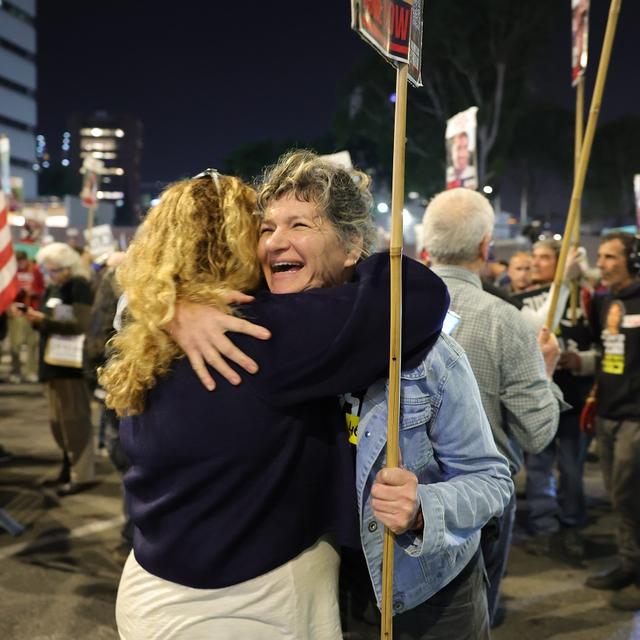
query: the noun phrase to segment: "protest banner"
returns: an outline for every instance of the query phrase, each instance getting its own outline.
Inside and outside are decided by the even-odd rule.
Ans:
[[[586,69],[588,58],[588,34],[589,4],[590,0],[572,0],[572,83],[574,87],[577,86],[580,80],[584,75]]]
[[[353,165],[349,151],[345,150],[331,154],[321,155],[320,158],[327,161],[339,166],[343,168],[348,171],[353,170]]]
[[[87,157],[84,161],[81,170],[83,177],[83,182],[80,197],[83,205],[88,208],[87,224],[86,228],[90,240],[93,226],[94,215],[98,205],[98,192],[100,180],[100,176],[104,167],[104,163],[102,161],[92,157]]]
[[[477,115],[478,107],[474,106],[456,114],[448,120],[445,135],[445,142],[447,155],[446,184],[447,189],[462,187],[473,189],[477,189],[478,185],[477,170]]]
[[[422,35],[422,0],[352,0],[352,27],[388,61],[396,67],[396,88],[392,184],[391,237],[389,250],[390,260],[390,345],[386,467],[399,467],[400,374],[401,364],[402,282],[403,223],[406,131],[407,85],[409,79],[416,86],[421,86],[420,74]],[[385,526],[383,548],[381,616],[381,639],[392,640],[392,621],[394,534]],[[410,67],[413,77],[409,78]]]
[[[581,147],[579,160],[574,181],[568,214],[560,252],[556,268],[551,303],[545,325],[550,331],[555,314],[567,257],[581,200],[598,118],[612,50],[620,11],[621,0],[611,0],[600,60],[586,128]]]
[[[423,8],[423,0],[351,0],[352,16],[352,28],[389,62],[398,69],[400,64],[408,64],[408,80],[416,87],[422,86],[421,75]]]
[[[84,232],[84,236],[89,248],[90,254],[94,260],[100,258],[106,254],[109,255],[115,251],[115,241],[112,229],[109,224],[101,224],[93,227],[91,230],[87,229]]]
[[[574,159],[574,177],[577,172],[584,132],[584,94],[585,74],[588,57],[588,26],[589,0],[572,0],[572,84],[576,89],[576,113]],[[571,283],[570,308],[570,315],[572,323],[575,327],[578,317],[578,299],[579,283],[575,281]],[[573,231],[572,245],[576,251],[580,244],[581,212],[581,203],[579,202],[576,214],[576,219]]]

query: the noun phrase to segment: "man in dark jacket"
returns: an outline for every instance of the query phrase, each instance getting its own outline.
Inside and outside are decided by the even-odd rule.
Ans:
[[[640,610],[640,500],[640,278],[639,237],[617,232],[605,236],[599,248],[597,265],[601,272],[602,282],[609,290],[607,294],[595,297],[592,313],[592,326],[601,346],[601,355],[597,376],[597,407],[595,426],[605,484],[611,497],[614,513],[619,517],[618,536],[618,566],[606,573],[589,577],[586,582],[588,587],[616,591],[612,599],[612,606],[626,610]]]

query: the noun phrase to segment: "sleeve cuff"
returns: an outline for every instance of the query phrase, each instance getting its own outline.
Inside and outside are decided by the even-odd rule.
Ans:
[[[433,554],[444,545],[444,509],[437,496],[425,485],[418,485],[418,494],[424,522],[422,531],[408,531],[396,537],[397,544],[411,557],[419,557]]]
[[[550,384],[551,390],[555,398],[557,399],[560,412],[568,411],[574,407],[564,400],[563,392],[561,390],[555,382],[551,381]]]

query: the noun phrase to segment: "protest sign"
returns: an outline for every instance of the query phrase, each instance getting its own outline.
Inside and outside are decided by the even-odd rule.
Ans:
[[[89,248],[92,258],[96,259],[104,255],[113,253],[115,249],[115,241],[111,226],[107,224],[103,224],[84,231],[84,236]]]
[[[387,60],[395,66],[399,63],[409,64],[408,79],[416,87],[422,86],[421,76],[423,5],[423,0],[352,0],[352,28]]]
[[[348,171],[353,171],[353,165],[349,151],[341,151],[332,154],[328,154],[320,156],[321,159],[325,160],[341,167]]]
[[[586,69],[588,58],[588,30],[589,0],[572,0],[572,85],[575,86],[578,84],[580,77],[584,75]]]
[[[392,191],[390,257],[390,311],[389,382],[387,424],[386,467],[399,467],[400,374],[401,366],[402,280],[401,262],[403,247],[403,223],[406,131],[407,85],[408,79],[416,86],[421,86],[420,71],[422,35],[422,0],[352,0],[352,27],[397,69],[396,80]],[[383,538],[382,587],[381,612],[381,636],[387,639],[392,638],[394,534],[385,526]]]
[[[83,180],[82,189],[80,195],[83,205],[89,209],[97,207],[97,194],[99,187],[100,176],[104,162],[93,158],[87,157],[84,162],[81,171],[83,174]]]
[[[477,169],[477,143],[476,139],[478,107],[472,107],[464,111],[458,113],[448,120],[445,135],[445,139],[447,155],[446,184],[447,189],[462,187],[473,189],[478,188]]]
[[[557,263],[550,308],[547,317],[546,326],[550,329],[555,315],[560,287],[563,277],[567,256],[577,220],[598,118],[600,112],[602,99],[614,40],[621,7],[621,0],[611,0],[597,74],[586,127],[580,150],[580,154],[576,169],[567,219],[560,252]]]

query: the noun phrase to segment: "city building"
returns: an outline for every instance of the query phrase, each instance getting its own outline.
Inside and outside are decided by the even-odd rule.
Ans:
[[[35,25],[36,9],[35,0],[0,0],[0,132],[8,136],[11,149],[11,176],[21,179],[23,198],[32,198],[37,195],[36,156],[35,128],[37,120],[36,93],[37,86],[36,69],[36,30]]]
[[[69,118],[67,131],[69,135],[64,138],[70,169],[74,172],[80,172],[85,158],[90,157],[100,160],[104,163],[97,199],[115,203],[116,208],[115,225],[122,226],[138,225],[140,218],[140,164],[142,148],[142,124],[137,118],[126,114],[111,114],[104,111],[97,111],[89,114],[85,113],[74,114]]]

